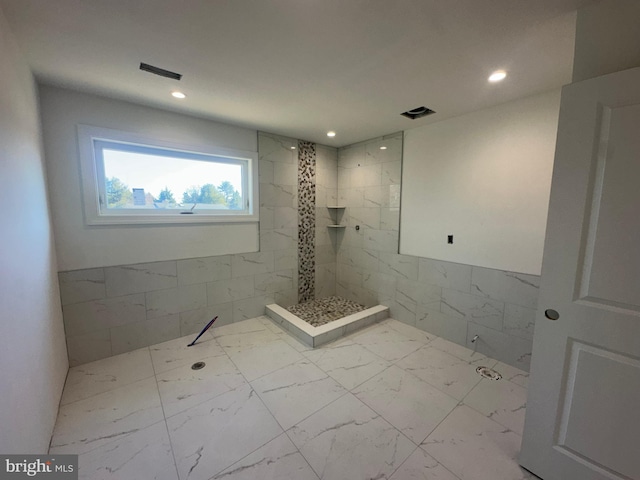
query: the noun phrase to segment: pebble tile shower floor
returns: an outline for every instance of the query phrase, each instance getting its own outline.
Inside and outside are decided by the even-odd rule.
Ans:
[[[339,479],[512,480],[535,478],[519,467],[516,460],[520,446],[526,402],[528,374],[390,318],[320,348],[309,349],[263,316],[208,331],[194,347],[185,347],[193,338],[186,337],[72,368],[68,376],[50,449],[50,454],[79,453],[79,478],[84,479],[234,480],[247,479],[335,480]],[[483,378],[475,372],[478,365],[494,369],[504,377],[498,381]],[[205,361],[203,370],[191,370],[192,363]]]
[[[293,305],[285,308],[290,312],[306,322],[313,326],[320,326],[358,312],[364,311],[367,308],[357,303],[338,296],[331,296]]]

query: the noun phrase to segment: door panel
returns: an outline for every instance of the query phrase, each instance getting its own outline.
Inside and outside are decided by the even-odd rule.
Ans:
[[[522,465],[545,480],[640,480],[640,68],[569,85],[563,89],[534,342],[525,428],[520,459]],[[545,309],[558,310],[559,318],[555,321],[545,318]]]

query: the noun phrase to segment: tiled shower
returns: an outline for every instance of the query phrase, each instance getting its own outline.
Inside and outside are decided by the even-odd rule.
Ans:
[[[70,365],[77,365],[194,333],[216,314],[218,326],[262,315],[266,304],[275,303],[285,306],[310,298],[320,298],[336,294],[368,306],[382,304],[390,307],[392,317],[528,371],[539,277],[398,254],[402,153],[402,132],[339,149],[259,132],[260,224],[260,252],[68,271],[59,274]],[[473,345],[469,341],[475,334],[481,339]],[[345,228],[328,228],[337,222]],[[345,206],[337,210],[326,206]]]

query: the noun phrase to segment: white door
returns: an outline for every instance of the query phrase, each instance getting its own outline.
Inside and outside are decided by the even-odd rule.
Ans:
[[[640,479],[640,67],[567,86],[563,91],[542,272],[540,298],[536,323],[526,421],[520,461],[523,466],[545,480],[567,480]]]

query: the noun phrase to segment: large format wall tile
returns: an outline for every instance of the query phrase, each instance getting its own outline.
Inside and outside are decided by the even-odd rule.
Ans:
[[[71,336],[122,325],[128,323],[146,320],[145,299],[144,293],[113,298],[105,298],[88,302],[69,305],[63,307],[65,328],[66,334]]]
[[[222,256],[210,257],[180,260],[177,261],[177,267],[178,281],[179,285],[187,285],[196,284],[231,278],[231,255],[224,255]]]
[[[471,283],[471,292],[475,294],[485,296],[489,298],[530,308],[536,308],[539,294],[539,277],[537,276],[496,270],[480,267],[473,267]]]
[[[112,297],[169,288],[177,286],[177,270],[176,261],[158,262],[105,268],[105,272],[106,290],[107,296]]]
[[[63,272],[59,272],[59,280],[62,306],[66,305],[100,299],[106,297],[106,289],[104,275],[104,270],[100,268]]]

